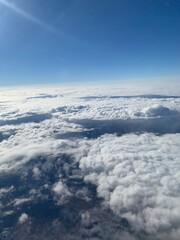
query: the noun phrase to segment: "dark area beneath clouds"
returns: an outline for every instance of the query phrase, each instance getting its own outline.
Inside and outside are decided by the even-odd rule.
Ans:
[[[10,120],[0,120],[0,126],[9,125],[19,125],[23,123],[28,123],[32,122],[39,123],[47,119],[49,119],[53,116],[51,114],[47,113],[40,114],[34,113],[32,114],[31,114],[27,116],[18,117],[18,118]]]
[[[34,99],[42,99],[51,98],[55,98],[59,96],[64,96],[62,95],[55,95],[45,94],[41,94],[36,96],[26,98],[27,100]]]
[[[124,98],[128,99],[135,98],[153,99],[179,99],[180,97],[180,96],[176,96],[170,95],[171,96],[165,95],[157,95],[151,94],[149,95],[133,95],[129,96],[127,95],[123,96],[113,95],[107,96],[109,95],[99,96],[88,96],[82,97],[80,98],[86,100],[101,99],[115,99]]]
[[[6,140],[11,136],[15,135],[17,132],[17,130],[9,130],[5,132],[0,132],[0,142],[3,142],[1,141]]]
[[[120,239],[119,234],[128,230],[129,234],[133,233],[128,222],[125,218],[118,217],[113,214],[111,210],[102,206],[102,199],[97,197],[96,186],[90,183],[86,183],[80,170],[77,162],[75,162],[71,156],[63,154],[55,158],[40,156],[31,160],[19,169],[10,173],[2,173],[0,177],[0,188],[11,189],[4,193],[0,193],[1,198],[0,212],[1,210],[0,221],[0,239],[3,240],[41,239],[46,240],[85,239]],[[53,185],[60,180],[67,186],[71,194],[63,198],[53,192]],[[22,213],[28,214],[28,221],[20,224],[18,220]],[[34,167],[38,167],[40,171],[39,177],[33,175],[33,171]],[[16,205],[18,199],[26,199],[28,200]]]
[[[90,130],[82,132],[73,132],[69,133],[61,134],[60,133],[58,137],[64,137],[66,138],[71,137],[75,137],[79,138],[83,137],[92,138],[96,138],[104,134],[114,134],[114,133],[121,136],[121,135],[131,133],[136,133],[140,134],[145,132],[157,134],[159,135],[168,134],[180,133],[180,114],[175,114],[177,115],[158,117],[159,118],[137,119],[130,119],[122,120],[124,119],[103,120],[81,119],[76,119],[71,121],[74,123],[79,124],[85,128]]]

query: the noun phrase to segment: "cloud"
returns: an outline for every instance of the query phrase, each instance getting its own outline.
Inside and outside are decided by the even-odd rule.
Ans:
[[[39,168],[35,166],[32,171],[34,176],[34,177],[38,179],[40,177],[41,173],[41,172]]]
[[[14,188],[12,185],[11,187],[5,188],[1,188],[0,191],[0,196],[8,193],[14,190]]]
[[[33,199],[29,198],[24,198],[20,199],[15,199],[14,206],[18,206],[25,203],[29,202]]]
[[[149,117],[160,117],[165,116],[174,115],[178,114],[178,111],[173,109],[170,109],[161,105],[154,105],[150,107],[148,107],[144,109],[140,112],[135,114],[136,116]]]
[[[2,229],[15,229],[9,231],[13,239],[21,239],[29,234],[26,224],[15,224],[19,222],[24,222],[23,212],[32,220],[27,222],[31,231],[31,238],[54,239],[59,236],[63,239],[85,239],[83,238],[134,240],[141,239],[178,240],[180,235],[180,207],[179,202],[180,176],[179,172],[180,124],[180,98],[173,95],[164,98],[159,91],[158,98],[152,95],[144,97],[136,96],[137,93],[121,96],[124,91],[128,91],[126,87],[113,89],[108,88],[105,92],[101,89],[80,88],[74,89],[57,87],[44,89],[14,89],[1,91],[3,104],[0,114],[0,193],[1,197],[0,209],[3,214],[0,218],[2,225],[0,229],[0,239]],[[86,99],[87,95],[96,97]],[[36,225],[36,230],[31,227]]]
[[[55,183],[52,190],[53,190],[59,202],[62,204],[62,202],[64,202],[68,196],[72,195],[71,194],[66,185],[67,184],[65,184],[61,181],[59,181]]]
[[[22,213],[20,217],[19,218],[19,223],[21,224],[25,223],[28,219],[28,215],[26,213]]]
[[[166,135],[159,137],[152,134],[135,135],[129,134],[121,137],[113,135],[104,135],[96,140],[92,140],[85,147],[87,155],[80,159],[80,167],[83,171],[85,176],[85,180],[93,183],[97,185],[97,191],[99,196],[103,198],[113,211],[120,216],[125,218],[136,232],[144,231],[148,234],[156,236],[154,237],[162,240],[165,232],[169,239],[178,239],[180,224],[179,211],[180,207],[179,200],[180,194],[179,190],[180,184],[180,177],[178,168],[179,162],[179,143],[180,135]]]

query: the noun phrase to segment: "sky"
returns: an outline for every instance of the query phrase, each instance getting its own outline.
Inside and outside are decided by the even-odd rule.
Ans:
[[[180,0],[174,0],[74,0],[53,0],[49,1],[39,0],[0,0],[0,86],[5,85],[12,85],[64,83],[89,82],[99,82],[116,80],[121,81],[124,79],[135,79],[139,78],[146,79],[180,75],[180,48],[179,44],[180,40]]]

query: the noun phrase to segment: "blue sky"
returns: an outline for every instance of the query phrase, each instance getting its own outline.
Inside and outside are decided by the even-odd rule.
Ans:
[[[92,82],[98,82],[114,80],[122,81],[124,79],[148,78],[180,75],[180,0],[50,0],[45,1],[43,0],[0,0],[0,85],[61,83]]]

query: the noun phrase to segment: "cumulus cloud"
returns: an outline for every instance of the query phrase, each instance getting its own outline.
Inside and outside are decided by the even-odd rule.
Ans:
[[[71,224],[78,237],[68,235],[70,239],[94,238],[99,239],[124,239],[135,240],[140,239],[179,240],[180,232],[180,176],[179,172],[180,124],[180,98],[176,89],[164,88],[149,89],[133,87],[123,85],[116,88],[73,88],[20,89],[2,90],[0,106],[0,206],[4,218],[0,220],[4,230],[9,222],[8,217],[11,217],[20,223],[25,223],[31,215],[32,221],[39,216],[46,220],[47,214],[51,210],[50,219],[53,229],[61,229],[60,236],[64,236],[65,229]],[[39,239],[47,236],[40,231]],[[17,224],[19,230],[22,224]]]
[[[57,195],[62,198],[64,198],[69,195],[70,195],[70,193],[66,185],[64,184],[60,181],[58,181],[58,182],[54,184],[53,189],[53,190],[55,193]]]
[[[135,115],[145,117],[157,117],[168,116],[178,114],[178,111],[173,109],[170,109],[161,105],[156,104],[158,105],[153,105],[149,107],[144,108],[141,112],[137,113],[135,113]]]
[[[20,217],[19,218],[19,223],[21,224],[25,223],[28,219],[28,215],[26,213],[22,213]]]
[[[33,176],[36,178],[39,178],[41,174],[41,173],[40,169],[36,166],[35,166],[32,171],[33,172]]]
[[[179,201],[180,195],[179,189],[180,189],[179,161],[180,135],[166,135],[159,137],[152,134],[134,135],[130,134],[122,137],[118,137],[114,135],[104,135],[96,140],[92,140],[85,147],[87,155],[80,160],[80,167],[84,172],[86,181],[90,181],[97,185],[97,191],[100,197],[104,198],[106,204],[118,215],[127,219],[130,224],[136,232],[144,231],[149,234],[153,234],[158,238],[163,239],[163,233],[170,239],[178,239],[180,226],[180,205]]]

